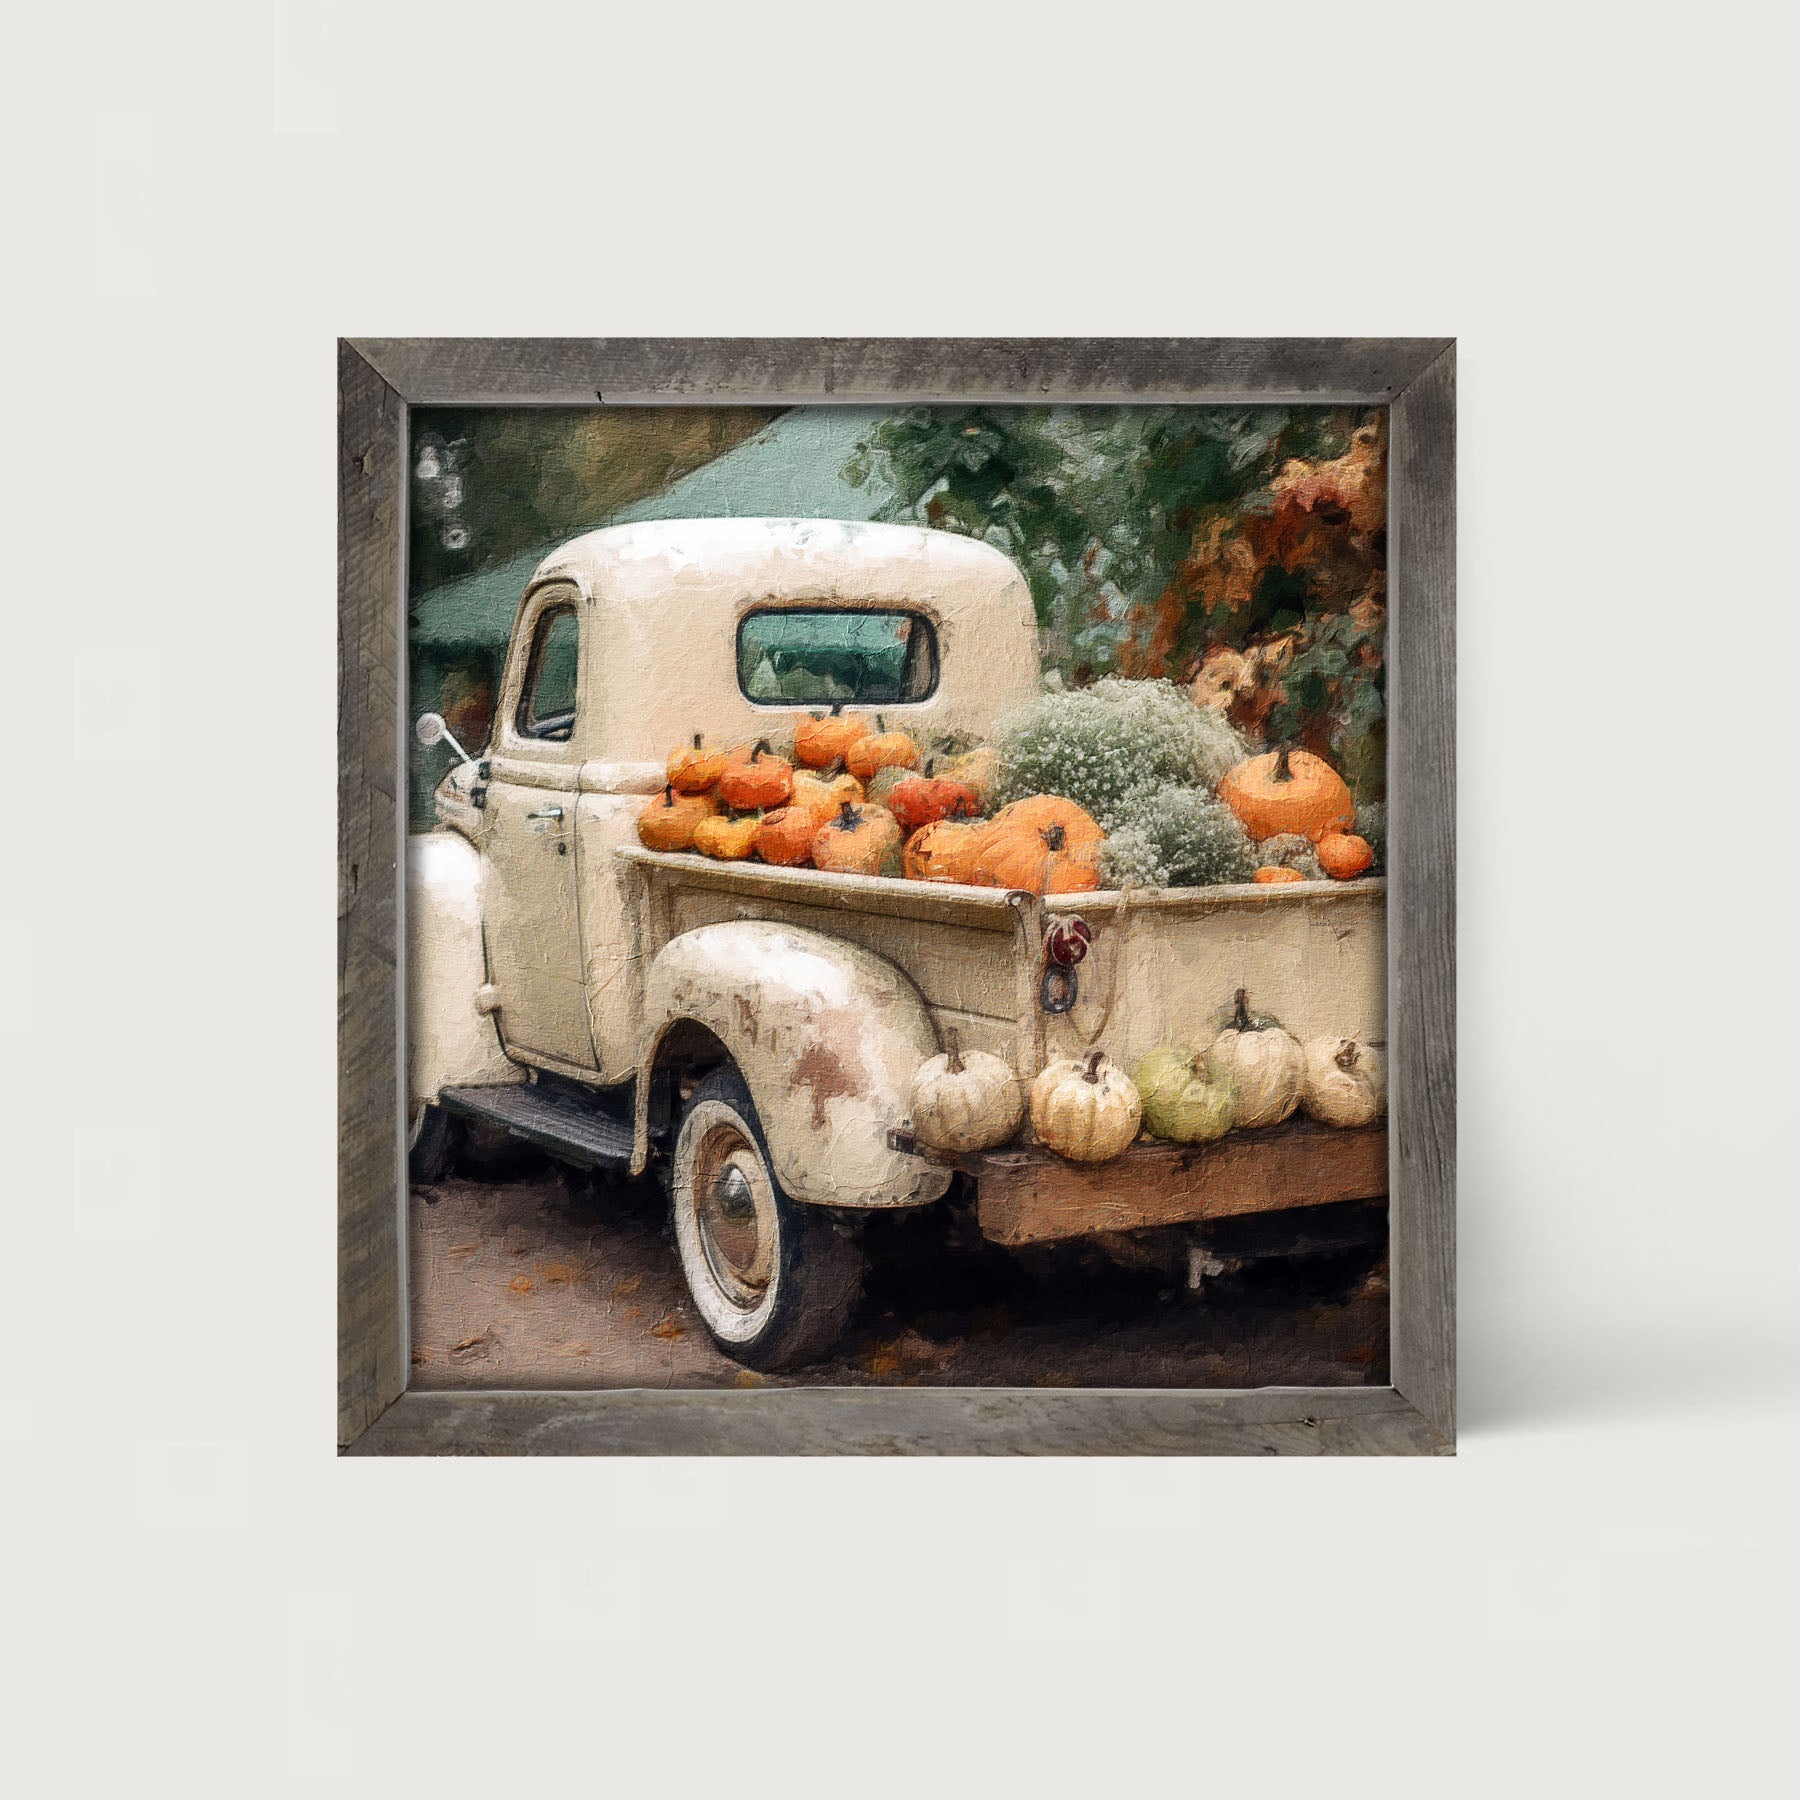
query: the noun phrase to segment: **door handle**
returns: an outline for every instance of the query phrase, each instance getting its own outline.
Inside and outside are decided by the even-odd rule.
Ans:
[[[534,810],[527,814],[527,820],[561,820],[563,816],[563,809],[559,806],[549,806]]]

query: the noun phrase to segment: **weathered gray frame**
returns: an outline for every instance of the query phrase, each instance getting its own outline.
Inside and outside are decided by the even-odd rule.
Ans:
[[[1455,344],[1453,339],[806,340],[359,339],[339,342],[340,648],[339,685],[339,1445],[360,1454],[1049,1453],[1116,1454],[1441,1453],[1454,1448],[1455,895],[1454,845]],[[1392,1385],[1384,1388],[1106,1391],[869,1389],[409,1393],[405,1205],[399,1087],[404,973],[400,873],[404,845],[405,531],[408,412],[413,405],[921,403],[1006,402],[1364,403],[1390,405],[1389,648]]]

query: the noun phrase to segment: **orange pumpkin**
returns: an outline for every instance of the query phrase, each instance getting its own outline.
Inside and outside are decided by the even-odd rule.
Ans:
[[[813,864],[822,870],[839,873],[867,875],[886,875],[900,872],[901,832],[891,812],[872,805],[856,806],[846,800],[837,817],[818,831],[812,845]]]
[[[809,809],[801,806],[787,806],[765,815],[754,838],[756,851],[764,862],[783,867],[803,866],[811,861],[812,843],[819,829],[817,818]]]
[[[1039,831],[1053,825],[1063,828],[1067,849],[1072,853],[1097,849],[1106,834],[1095,819],[1075,802],[1055,795],[1034,795],[1012,803],[999,811],[985,828],[992,834],[1001,835],[1011,831]]]
[[[871,727],[865,717],[843,715],[840,706],[834,706],[828,715],[812,715],[801,721],[794,733],[795,760],[808,768],[825,769],[845,758],[853,745],[870,734]]]
[[[1043,894],[1093,891],[1100,886],[1095,842],[1074,846],[1065,824],[1053,823],[1039,827],[1013,825],[996,834],[990,827],[981,831],[973,875],[976,884]]]
[[[693,846],[696,829],[702,821],[717,814],[717,803],[708,795],[678,794],[671,783],[640,815],[637,822],[638,835],[645,846],[657,851],[685,851]]]
[[[791,763],[771,752],[766,740],[758,740],[747,755],[735,754],[717,781],[718,799],[736,812],[783,807],[793,791],[794,772]]]
[[[706,792],[715,786],[728,765],[729,754],[725,749],[708,750],[703,747],[703,733],[695,732],[691,745],[672,752],[668,759],[666,770],[668,783],[679,792],[692,794]]]
[[[909,773],[900,777],[892,787],[885,802],[905,833],[909,835],[925,825],[946,819],[970,819],[978,817],[982,809],[981,796],[974,787],[966,783],[932,775],[933,764],[928,761],[924,774]]]
[[[911,879],[931,882],[973,885],[975,865],[979,852],[979,826],[940,819],[913,832],[903,851],[904,874]]]
[[[1301,871],[1291,867],[1276,865],[1266,865],[1255,870],[1252,878],[1255,883],[1265,885],[1275,885],[1302,882],[1306,878]]]
[[[837,816],[840,807],[846,800],[858,805],[866,798],[862,784],[848,774],[828,768],[824,773],[803,769],[795,772],[790,804],[805,807],[814,813],[821,826]]]
[[[1349,788],[1335,770],[1320,757],[1287,747],[1250,759],[1231,769],[1220,783],[1219,794],[1256,841],[1293,832],[1313,840],[1329,832],[1346,829],[1354,823],[1355,807]]]
[[[1321,836],[1316,847],[1318,861],[1327,875],[1338,880],[1352,879],[1370,869],[1374,860],[1372,848],[1366,840],[1357,835],[1333,832]]]
[[[746,815],[736,819],[714,816],[702,819],[693,830],[693,848],[701,854],[721,860],[745,860],[753,853],[762,819],[757,815]]]
[[[909,733],[880,729],[874,734],[859,737],[844,751],[845,761],[850,773],[866,783],[884,768],[916,768],[920,760],[919,746]],[[884,722],[878,716],[876,722],[879,729]]]

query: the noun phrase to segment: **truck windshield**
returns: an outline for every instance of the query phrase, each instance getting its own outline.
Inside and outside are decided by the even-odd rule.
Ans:
[[[738,634],[738,679],[743,693],[751,700],[770,704],[899,703],[923,700],[935,690],[938,677],[937,643],[932,623],[921,614],[894,610],[850,610],[842,608],[782,608],[754,611],[741,621]]]

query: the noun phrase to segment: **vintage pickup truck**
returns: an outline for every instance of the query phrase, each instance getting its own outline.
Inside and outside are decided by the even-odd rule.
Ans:
[[[1003,553],[968,538],[909,527],[792,520],[705,520],[611,528],[572,541],[540,564],[519,604],[488,745],[448,773],[435,795],[440,828],[409,842],[407,1132],[415,1179],[443,1174],[455,1115],[532,1140],[575,1166],[660,1173],[669,1191],[674,1241],[695,1308],[726,1353],[757,1368],[791,1367],[819,1357],[839,1335],[861,1285],[857,1225],[872,1211],[971,1199],[982,1233],[1005,1247],[1187,1235],[1195,1269],[1208,1267],[1208,1231],[1246,1215],[1379,1199],[1387,1193],[1386,1131],[1290,1124],[1187,1150],[1142,1141],[1109,1165],[1063,1163],[1029,1138],[972,1158],[938,1158],[910,1135],[909,1085],[952,1026],[964,1045],[1004,1056],[1028,1082],[1047,1060],[1099,1044],[1128,1067],[1157,1045],[1195,1041],[1242,986],[1298,1036],[1385,1037],[1385,883],[1380,880],[1050,896],[654,853],[639,844],[634,821],[663,783],[666,754],[702,726],[715,738],[774,736],[826,703],[865,706],[919,734],[979,737],[1040,687],[1038,639],[1026,582]],[[446,735],[428,714],[421,737]]]

